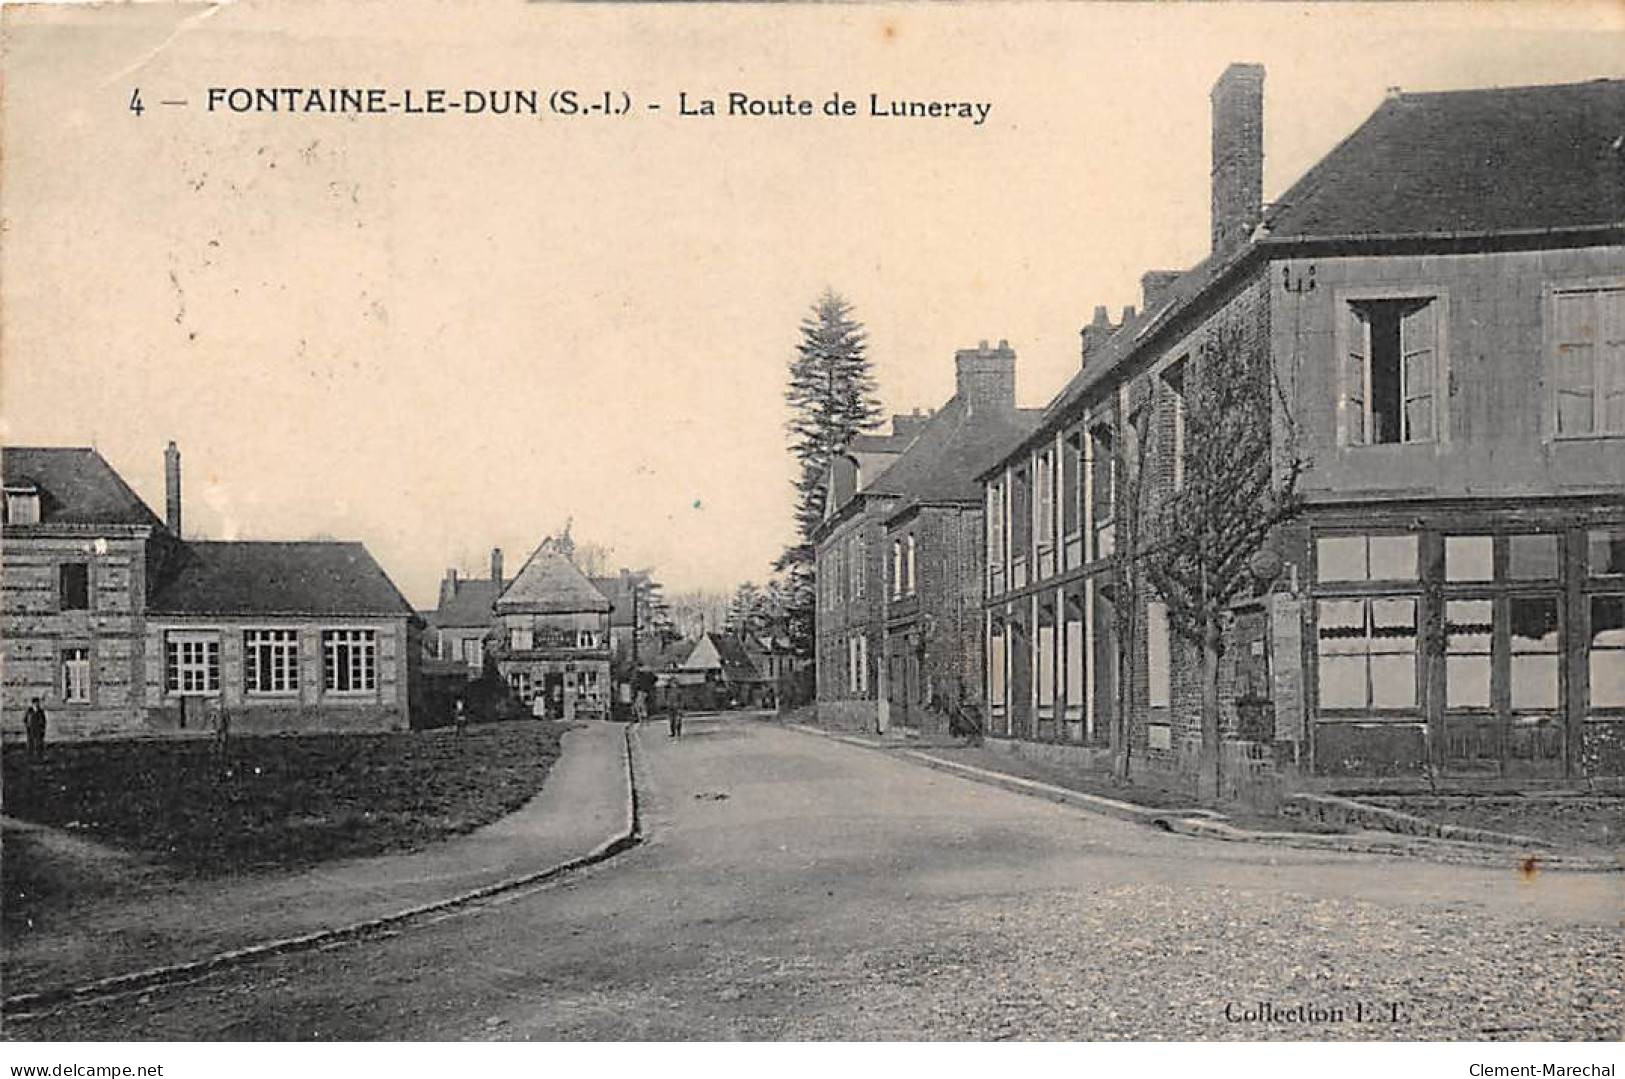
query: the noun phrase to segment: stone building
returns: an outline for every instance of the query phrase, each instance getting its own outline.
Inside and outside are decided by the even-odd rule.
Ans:
[[[50,715],[50,737],[84,738],[128,736],[208,729],[225,709],[235,730],[242,732],[404,729],[412,723],[420,624],[404,598],[360,543],[211,542],[183,539],[180,455],[172,442],[166,453],[166,519],[160,520],[94,449],[17,447],[4,450],[4,544],[0,554],[3,602],[0,606],[0,664],[4,669],[4,727],[15,734],[30,697],[39,696]]]
[[[608,718],[611,701],[611,603],[565,555],[545,541],[497,596],[493,606],[495,621],[487,646],[502,677],[521,701],[529,702],[540,693],[547,702],[550,716],[561,719]]]
[[[1438,93],[1397,93],[1268,208],[1261,201],[1263,68],[1234,64],[1213,90],[1212,253],[1191,271],[1145,275],[1143,311],[1112,325],[1101,311],[1083,334],[1083,364],[1030,439],[984,476],[989,531],[985,625],[989,729],[1019,745],[1097,765],[1125,738],[1135,769],[1189,775],[1200,747],[1199,663],[1154,596],[1129,613],[1114,606],[1111,583],[1124,513],[1113,449],[1145,414],[1157,435],[1144,466],[1156,492],[1182,483],[1186,383],[1203,343],[1219,324],[1237,325],[1269,352],[1279,383],[1275,445],[1291,423],[1311,466],[1300,483],[1307,509],[1268,545],[1255,594],[1235,608],[1221,677],[1223,774],[1230,794],[1284,772],[1402,782],[1453,776],[1528,781],[1620,773],[1625,762],[1625,165],[1620,144],[1625,82]],[[1132,672],[1127,716],[1117,715],[1121,672]]]
[[[974,476],[1035,423],[1038,414],[1015,407],[1015,353],[1004,340],[992,348],[986,343],[955,353],[956,394],[931,415],[897,416],[889,440],[861,441],[831,468],[825,520],[814,537],[818,550],[818,676],[820,721],[832,726],[883,730],[893,723],[916,729],[943,725],[946,704],[981,698],[977,605],[980,597],[981,493]]]

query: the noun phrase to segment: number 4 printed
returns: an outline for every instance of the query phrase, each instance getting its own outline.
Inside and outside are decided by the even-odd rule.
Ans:
[[[138,116],[142,115],[145,111],[145,107],[142,102],[139,88],[135,88],[132,92],[132,94],[129,104],[129,111]]]

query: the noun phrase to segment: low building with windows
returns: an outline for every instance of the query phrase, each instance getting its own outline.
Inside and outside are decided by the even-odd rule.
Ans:
[[[495,601],[506,585],[503,551],[493,547],[490,559],[490,577],[484,578],[462,576],[455,568],[448,569],[441,583],[437,608],[426,616],[427,628],[425,635],[426,654],[441,662],[460,666],[465,677],[472,680],[481,677],[485,668],[487,640],[495,624]]]
[[[1083,333],[1083,363],[1030,439],[984,475],[988,523],[985,626],[989,727],[995,735],[1097,764],[1119,749],[1140,769],[1188,775],[1201,745],[1197,651],[1170,631],[1166,605],[1143,590],[1131,610],[1117,591],[1126,517],[1123,446],[1133,443],[1152,498],[1183,483],[1186,380],[1201,376],[1202,345],[1227,324],[1269,352],[1279,386],[1274,445],[1291,429],[1310,466],[1300,482],[1306,511],[1274,537],[1256,566],[1257,588],[1233,609],[1221,679],[1222,768],[1231,792],[1281,772],[1398,783],[1453,777],[1521,782],[1625,773],[1625,218],[1624,81],[1393,95],[1269,207],[1261,203],[1263,68],[1234,64],[1213,87],[1212,253],[1191,271],[1146,273],[1142,310],[1113,325],[1101,310]]]
[[[501,676],[520,700],[530,704],[538,694],[546,701],[549,715],[557,719],[609,718],[611,701],[611,601],[561,552],[545,541],[499,594],[493,604],[495,620],[488,647]]]
[[[182,539],[180,455],[172,442],[165,453],[166,515],[161,521],[93,448],[7,448],[3,453],[5,504],[0,637],[5,732],[15,734],[30,698],[38,696],[49,712],[51,738],[119,737],[211,730],[225,713],[233,729],[242,732],[404,729],[412,723],[420,620],[361,543],[210,542]]]

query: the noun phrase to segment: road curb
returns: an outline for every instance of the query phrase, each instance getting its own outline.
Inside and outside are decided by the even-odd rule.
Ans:
[[[144,989],[159,988],[184,982],[264,959],[306,951],[334,944],[363,940],[387,930],[400,928],[428,915],[446,912],[510,891],[539,884],[608,860],[644,841],[636,763],[637,737],[633,725],[625,726],[622,751],[627,787],[625,827],[586,854],[554,865],[449,897],[340,927],[250,945],[187,962],[170,964],[130,973],[105,977],[82,984],[7,996],[0,1003],[0,1016],[21,1017],[65,1004],[74,1004]]]
[[[1453,837],[1425,837],[1393,833],[1352,835],[1252,831],[1224,823],[1208,810],[1173,810],[1144,807],[939,758],[917,751],[904,749],[890,753],[933,769],[1006,790],[1065,804],[1084,811],[1104,815],[1194,838],[1341,853],[1369,853],[1418,858],[1449,863],[1513,867],[1527,871],[1556,870],[1571,872],[1621,872],[1625,867],[1620,861],[1555,853],[1542,846],[1537,853],[1522,854],[1509,849],[1504,838],[1494,844]],[[786,728],[867,749],[886,750],[883,745],[861,737],[825,731],[802,724],[784,724]]]

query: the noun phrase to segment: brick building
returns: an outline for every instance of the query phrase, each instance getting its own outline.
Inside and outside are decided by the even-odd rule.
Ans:
[[[839,460],[832,470],[825,521],[815,538],[819,556],[818,675],[820,721],[835,726],[884,729],[894,723],[916,729],[942,724],[941,704],[981,698],[977,606],[980,593],[981,493],[974,476],[1036,422],[1037,413],[1015,408],[1015,353],[1003,340],[994,348],[985,343],[956,353],[956,393],[931,415],[897,416],[882,467],[865,483],[846,480],[851,469]]]
[[[404,729],[412,722],[420,623],[393,583],[359,542],[213,542],[182,539],[180,454],[172,442],[166,453],[166,519],[160,520],[94,449],[8,447],[4,452],[5,507],[0,638],[5,731],[15,734],[30,697],[39,696],[50,715],[51,737],[82,738],[127,736],[208,729],[224,708],[241,732]]]
[[[545,541],[497,596],[493,605],[494,623],[486,646],[502,678],[522,701],[528,702],[541,693],[554,719],[608,718],[611,701],[611,603],[565,555]]]
[[[1124,738],[1137,768],[1190,774],[1200,745],[1198,661],[1153,596],[1131,613],[1114,609],[1110,575],[1123,513],[1113,448],[1150,409],[1153,488],[1181,483],[1185,379],[1207,335],[1228,322],[1268,349],[1282,388],[1275,434],[1292,420],[1311,465],[1300,484],[1307,510],[1271,542],[1255,595],[1235,608],[1221,680],[1224,772],[1231,792],[1279,771],[1411,781],[1428,774],[1529,780],[1620,773],[1625,766],[1625,160],[1620,147],[1625,83],[1606,80],[1566,86],[1395,95],[1267,209],[1261,199],[1263,69],[1235,64],[1213,89],[1212,254],[1189,272],[1145,274],[1143,311],[1113,326],[1100,311],[1083,333],[1083,364],[1030,440],[984,476],[989,529],[985,631],[990,729],[1043,752],[1097,764]],[[1117,679],[1131,671],[1126,722],[1119,722]]]

